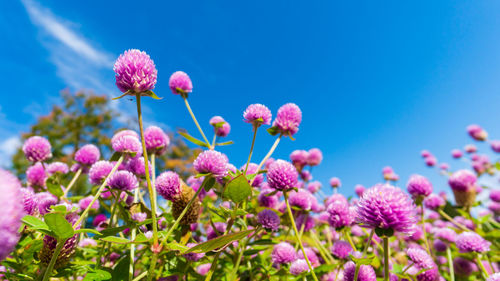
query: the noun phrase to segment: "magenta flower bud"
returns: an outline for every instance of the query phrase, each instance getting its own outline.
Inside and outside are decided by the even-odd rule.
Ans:
[[[192,92],[193,87],[192,82],[190,78],[185,72],[181,71],[175,71],[170,77],[169,82],[169,86],[173,94],[180,94],[182,95],[187,94]]]
[[[59,200],[55,196],[48,192],[40,192],[42,193],[37,193],[36,196],[38,204],[38,209],[41,215],[44,215],[50,211],[50,207],[57,204]]]
[[[406,234],[411,234],[415,225],[417,220],[416,213],[416,208],[411,198],[400,189],[396,187],[386,184],[378,184],[364,192],[357,205],[357,221],[369,227],[389,230],[389,229]]]
[[[280,133],[286,136],[293,136],[299,130],[299,126],[302,120],[302,113],[300,109],[296,104],[292,103],[287,103],[278,109],[277,116],[273,123],[273,127],[277,127]]]
[[[130,160],[126,163],[126,170],[127,170],[133,173],[137,176],[140,177],[145,178],[146,175],[145,170],[145,161],[144,157],[135,157],[135,158],[128,159]],[[148,168],[150,176],[152,173],[152,166],[150,162]]]
[[[181,193],[180,179],[177,173],[170,171],[166,171],[168,172],[164,172],[157,177],[155,184],[158,194],[165,198],[166,200],[175,201]]]
[[[88,174],[89,182],[92,184],[97,185],[102,184],[103,181],[112,170],[114,166],[113,164],[107,161],[103,160],[102,160],[93,164],[90,169]]]
[[[157,155],[161,155],[165,153],[167,149],[170,144],[170,139],[166,133],[160,128],[156,126],[149,126],[144,132],[144,137],[146,145],[147,151],[150,153],[154,153]]]
[[[422,150],[421,152],[421,156],[422,158],[426,158],[432,155],[431,152],[430,152],[427,150]]]
[[[100,154],[99,150],[95,145],[91,144],[86,144],[78,150],[75,154],[75,161],[79,162],[80,164],[87,165],[92,165],[99,160],[100,156]]]
[[[133,157],[140,156],[142,153],[142,146],[140,141],[138,137],[135,137],[129,134],[127,134],[119,132],[119,133],[115,134],[111,140],[112,148],[117,152],[131,155]]]
[[[457,236],[456,241],[456,245],[459,250],[463,253],[470,252],[475,252],[480,253],[489,251],[491,243],[483,238],[478,234],[474,232],[463,232]]]
[[[374,270],[372,266],[368,265],[361,265],[359,269],[358,278],[356,281],[376,281],[376,275]],[[356,266],[351,260],[344,265],[344,277],[343,281],[354,281],[355,270]]]
[[[78,244],[78,246],[83,248],[90,247],[95,247],[97,246],[97,242],[93,239],[89,238],[83,238]]]
[[[190,252],[192,253],[185,254],[183,255],[187,260],[196,262],[205,256],[205,253],[196,253]],[[189,243],[185,245],[190,248],[191,248],[197,245],[198,244],[193,243]]]
[[[496,190],[491,190],[490,195],[489,194],[490,199],[496,202],[500,203],[500,189],[494,189]]]
[[[110,188],[125,191],[133,190],[133,189],[138,187],[138,183],[137,179],[135,175],[128,171],[118,171],[114,173],[113,173],[108,180],[107,184],[108,184]]]
[[[331,248],[331,253],[336,257],[340,259],[345,259],[349,257],[349,255],[353,250],[349,243],[345,241],[339,240],[338,240],[334,242]]]
[[[431,194],[433,190],[433,188],[432,184],[426,177],[419,175],[412,175],[409,180],[407,184],[407,189],[410,194],[414,197],[425,197]]]
[[[474,153],[477,152],[477,147],[475,145],[471,144],[467,145],[464,148],[465,151],[470,154],[470,153]]]
[[[309,150],[308,161],[307,161],[309,166],[315,166],[319,165],[322,161],[323,159],[323,155],[320,149],[316,148],[313,148]]]
[[[147,214],[143,212],[140,212],[132,214],[131,218],[135,221],[140,223],[141,222],[145,221],[147,218]]]
[[[94,198],[94,196],[90,195],[80,200],[78,204],[79,204],[80,210],[83,211],[88,207]],[[96,200],[90,209],[91,210],[97,211],[100,207],[99,201],[97,200]]]
[[[23,196],[23,205],[25,213],[29,215],[34,215],[38,214],[38,199],[37,199],[35,194],[30,189],[26,188],[21,188],[21,192]]]
[[[67,164],[62,162],[54,162],[49,164],[48,163],[46,170],[49,175],[53,175],[57,173],[59,173],[63,175],[68,173],[69,172],[69,168]]]
[[[225,137],[230,133],[231,127],[229,123],[224,120],[221,116],[214,116],[209,120],[209,124],[213,126],[215,131],[215,134],[220,137]]]
[[[290,263],[296,260],[297,258],[295,250],[293,246],[286,242],[282,242],[280,243],[275,245],[272,251],[271,255],[271,259],[273,263],[278,264],[283,264]]]
[[[38,162],[26,170],[26,177],[28,185],[32,187],[38,187],[45,188],[46,185],[47,175],[44,168],[42,164]]]
[[[488,135],[488,133],[478,125],[474,124],[467,126],[467,131],[468,133],[474,140],[479,141],[483,141],[487,139]]]
[[[228,169],[227,168],[228,163],[228,159],[226,155],[217,151],[213,150],[206,150],[199,154],[195,160],[193,164],[196,171],[201,174],[209,173],[217,177],[224,177],[227,173]]]
[[[308,160],[309,154],[307,151],[303,150],[294,150],[290,155],[290,159],[296,168],[300,170],[301,169],[306,165]]]
[[[211,263],[205,263],[207,264],[203,264],[199,265],[196,269],[196,272],[201,275],[204,276],[208,273],[211,267]]]
[[[330,185],[332,188],[336,188],[341,187],[341,183],[340,179],[336,177],[332,177],[330,180]]]
[[[304,228],[304,232],[308,232],[309,231],[313,228],[315,227],[315,222],[314,218],[307,214],[301,214],[297,216],[295,220],[297,228],[300,229]]]
[[[273,192],[273,190],[271,189],[263,189],[261,193],[259,194],[258,199],[259,206],[264,207],[271,208],[275,208],[277,205],[279,200],[277,195],[273,195],[267,196],[269,194]]]
[[[244,120],[245,122],[253,124],[255,126],[265,125],[269,125],[271,121],[272,115],[270,110],[265,106],[261,104],[252,104],[247,107],[243,114]]]
[[[456,159],[458,159],[462,157],[463,155],[462,151],[458,149],[453,149],[451,152],[452,157]]]
[[[361,197],[366,189],[363,185],[358,184],[358,185],[355,186],[355,193],[360,197]]]
[[[309,192],[314,193],[318,192],[321,188],[322,186],[321,182],[317,181],[312,181],[314,182],[309,182],[307,185],[307,190],[308,188]]]
[[[442,197],[436,194],[431,194],[423,200],[423,203],[425,207],[431,210],[436,210],[444,206],[446,202],[445,201]]]
[[[298,173],[295,167],[289,162],[282,160],[277,160],[271,164],[268,170],[267,175],[267,180],[270,187],[274,189],[284,191],[289,190],[297,186],[298,182]]]
[[[27,160],[31,162],[37,162],[44,161],[52,157],[51,146],[50,142],[46,138],[39,136],[32,136],[25,141],[22,148],[23,151]]]
[[[157,71],[154,63],[150,56],[143,51],[135,49],[130,49],[119,56],[114,65],[113,69],[115,73],[116,83],[117,87],[124,93],[130,90],[130,95],[133,95],[137,93],[142,93],[154,89],[157,79]]]
[[[449,164],[445,163],[441,163],[439,166],[439,167],[442,171],[446,171],[450,168]]]
[[[23,193],[21,190],[21,185],[18,179],[12,174],[6,170],[0,169],[0,194],[1,192],[0,200],[0,204],[2,211],[0,214],[0,261],[3,261],[15,247],[19,239],[19,235],[18,231],[21,226],[21,219],[25,214],[23,199]]]
[[[295,276],[299,275],[304,272],[308,272],[309,270],[307,262],[303,259],[298,259],[294,261],[293,261],[291,265],[290,266],[290,273]]]
[[[278,215],[273,211],[269,209],[264,209],[263,211],[259,212],[257,217],[258,219],[258,223],[264,228],[273,231],[277,231],[279,227],[280,223],[280,219]]]
[[[93,224],[94,227],[96,227],[100,225],[101,223],[106,222],[108,218],[107,218],[105,214],[99,214],[97,215],[96,215],[94,219],[92,224]]]

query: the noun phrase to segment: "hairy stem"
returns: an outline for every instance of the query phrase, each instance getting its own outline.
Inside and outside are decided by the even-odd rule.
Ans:
[[[66,188],[62,197],[63,198],[67,198],[67,196],[70,190],[76,182],[80,175],[81,175],[82,171],[82,167],[80,167],[75,174]]]

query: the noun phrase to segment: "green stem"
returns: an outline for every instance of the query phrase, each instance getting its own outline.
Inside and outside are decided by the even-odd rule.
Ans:
[[[357,250],[357,249],[353,242],[353,241],[350,235],[347,230],[347,228],[344,228],[342,232],[344,233],[344,235],[348,241],[354,252],[355,251]]]
[[[302,223],[299,233],[299,240],[303,239],[302,238],[303,233],[305,226],[305,220],[304,223]],[[295,246],[295,250],[297,251],[298,247],[299,247],[298,242]]]
[[[143,272],[134,279],[131,281],[138,281],[145,277],[148,273],[149,272]]]
[[[107,258],[109,256],[111,248],[111,243],[109,242],[105,242],[105,246],[101,248],[98,261],[97,266],[100,267],[102,259],[104,258],[106,264]],[[116,212],[117,206],[119,203],[119,196],[118,198],[112,190],[111,193],[114,199],[114,203],[112,206],[112,210],[110,216],[110,220],[109,227],[111,228],[113,227],[114,219]],[[104,256],[102,254],[106,253]]]
[[[51,276],[54,266],[61,251],[67,239],[62,239],[64,240],[58,240],[57,243],[56,247],[54,251],[51,259],[45,271],[42,281],[48,281]]]
[[[252,236],[248,237],[242,244],[241,249],[238,254],[237,261],[236,259],[236,264],[231,272],[229,276],[230,276],[228,280],[231,281],[233,281],[236,277],[237,272],[241,262],[243,254],[249,241],[255,236],[257,235],[260,229],[257,229]]]
[[[153,194],[154,198],[157,198],[157,194],[155,182],[156,178],[155,162],[156,158],[156,154],[154,153],[151,154],[152,173],[152,178]],[[155,211],[159,211],[157,209],[157,203],[156,205],[155,203],[156,207]]]
[[[429,245],[428,239],[427,238],[427,234],[425,225],[424,208],[423,204],[421,204],[421,221],[423,233],[423,238],[425,243],[426,249],[428,254],[431,255],[431,249]]]
[[[134,276],[134,265],[135,259],[134,261],[135,255],[135,243],[131,243],[130,256],[129,275],[129,280],[132,280]],[[138,201],[139,188],[136,188],[134,192],[134,203],[137,203]],[[136,237],[137,228],[133,228],[131,234],[131,241],[134,241]]]
[[[479,254],[476,254],[476,262],[478,266],[479,268],[480,266],[482,273],[483,271],[484,279],[488,279],[487,278],[489,275],[486,269],[482,263],[480,258]]]
[[[182,97],[183,97],[185,104],[194,122],[202,136],[204,140],[209,147],[211,146],[210,143],[205,135],[194,114],[190,106],[186,96],[183,95]]]
[[[257,169],[257,172],[260,171],[260,170],[265,163],[271,156],[277,147],[282,137],[282,135],[280,135],[276,140],[273,145],[270,149],[269,151],[260,163]]]
[[[471,231],[468,228],[461,224],[457,222],[447,214],[441,209],[440,210],[439,208],[438,213],[446,219],[451,222],[455,225],[460,229],[464,231]]]
[[[369,246],[370,246],[374,233],[374,229],[370,232],[368,240],[365,246],[363,251],[362,258],[364,258],[365,257]],[[359,274],[360,264],[356,264],[355,271],[354,279],[352,280],[357,280],[358,274]]]
[[[299,236],[299,232],[296,226],[292,211],[291,210],[290,205],[288,201],[288,196],[287,192],[284,192],[284,197],[287,210],[294,232],[295,235],[307,264],[309,268],[310,272],[312,276],[315,281],[318,281],[310,262],[308,258],[302,243]]]
[[[390,277],[389,268],[389,241],[388,237],[383,237],[384,255],[384,281],[389,281],[389,275]]]
[[[70,190],[76,182],[79,177],[80,176],[82,172],[82,168],[80,167],[75,174],[65,190],[63,194],[62,198],[66,198]]]
[[[254,146],[256,138],[258,126],[254,126],[254,132],[253,137],[249,154],[245,168],[244,173],[245,174],[246,174],[248,167],[252,157]]]
[[[448,245],[446,250],[447,254],[448,265],[450,274],[450,281],[455,281],[454,270],[453,262],[452,259],[452,255],[451,250],[449,245]]]
[[[107,184],[107,182],[110,176],[113,175],[121,164],[124,158],[122,154],[111,171],[106,177],[99,188],[93,199],[89,204],[80,217],[73,226],[76,227],[81,224],[81,223],[83,219],[87,214],[90,210],[95,202],[96,201],[98,200],[100,196]]]
[[[209,271],[206,276],[205,281],[209,281],[211,280],[213,275],[215,271],[215,268],[219,258],[220,254],[220,252],[217,252],[213,260]]]

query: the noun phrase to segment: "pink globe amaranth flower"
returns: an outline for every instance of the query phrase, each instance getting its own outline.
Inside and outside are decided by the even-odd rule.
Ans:
[[[449,228],[439,228],[435,234],[435,237],[440,239],[444,241],[449,243],[453,243],[456,241],[457,235],[455,231]]]
[[[475,145],[471,144],[467,145],[464,148],[465,151],[470,154],[470,153],[474,153],[477,152],[477,147]]]
[[[363,185],[357,184],[359,185],[356,185],[354,189],[356,194],[359,196],[357,197],[361,197],[366,189]]]
[[[309,192],[313,193],[313,194],[317,192],[321,189],[322,185],[321,182],[317,181],[313,181],[308,183],[306,188],[310,191]]]
[[[132,214],[131,218],[135,221],[140,223],[141,222],[145,221],[147,218],[147,214],[143,212],[140,212]]]
[[[90,204],[91,202],[94,198],[94,196],[90,195],[80,200],[79,203],[78,202],[81,211],[85,210]],[[100,207],[99,201],[97,200],[96,200],[90,209],[91,210],[97,211]]]
[[[257,201],[258,199],[259,206],[264,207],[271,208],[275,208],[277,205],[279,200],[277,195],[272,195],[268,196],[268,194],[272,193],[274,191],[271,189],[264,189],[259,195]]]
[[[475,252],[480,253],[489,251],[491,243],[483,238],[478,234],[474,232],[463,232],[457,236],[455,243],[457,247],[462,253],[469,252]]]
[[[83,248],[90,247],[96,247],[97,245],[97,243],[94,239],[90,238],[83,238],[78,244],[78,246]]]
[[[322,161],[323,159],[323,155],[320,149],[316,148],[313,148],[309,150],[308,160],[307,162],[309,166],[315,166],[319,165]]]
[[[500,213],[500,203],[494,202],[490,202],[488,205],[488,209],[492,212],[496,214],[499,213]]]
[[[103,181],[112,170],[114,166],[113,164],[108,161],[102,160],[93,164],[90,169],[88,174],[89,182],[92,184],[97,185],[102,184]]]
[[[269,209],[264,209],[264,210],[258,213],[257,218],[259,224],[264,228],[273,231],[277,231],[279,227],[280,223],[280,219],[278,215],[273,211]]]
[[[297,256],[295,250],[293,246],[286,242],[282,242],[280,243],[275,245],[272,251],[271,255],[271,259],[273,263],[278,264],[283,264],[290,263],[296,260]]]
[[[273,123],[273,127],[277,127],[280,133],[286,136],[293,136],[299,130],[299,126],[302,120],[302,113],[300,109],[296,104],[292,103],[287,103],[278,109],[277,116]]]
[[[462,257],[455,257],[453,261],[453,267],[456,274],[460,276],[467,276],[471,275],[474,271],[477,271],[477,266],[472,262]]]
[[[321,265],[321,263],[316,253],[312,248],[306,247],[305,246],[304,250],[308,259],[313,267],[317,267],[317,266]],[[298,259],[304,259],[304,256],[301,250],[299,250],[298,249],[297,254]]]
[[[107,183],[110,188],[125,191],[133,190],[133,189],[138,187],[138,183],[137,179],[135,175],[128,171],[118,171],[114,173],[108,178],[108,179]]]
[[[26,170],[26,177],[28,185],[32,187],[40,187],[45,188],[46,184],[46,181],[48,177],[43,166],[40,162],[38,162]]]
[[[491,149],[495,152],[500,153],[500,140],[492,140],[490,143]]]
[[[495,273],[489,276],[486,281],[500,281],[500,272],[496,272],[498,273]]]
[[[50,142],[46,138],[39,136],[32,136],[25,141],[22,148],[23,151],[27,160],[31,162],[35,162],[44,161],[52,157],[51,146]]]
[[[216,222],[215,224],[214,222],[215,228],[215,229],[211,226],[208,227],[206,231],[207,235],[207,240],[210,240],[215,238],[219,236],[219,235],[223,235],[226,231],[227,229],[227,225],[224,223],[220,222]]]
[[[100,152],[96,145],[90,144],[86,144],[78,150],[75,154],[75,161],[79,162],[80,164],[87,165],[91,165],[98,161],[100,157]]]
[[[181,193],[180,179],[177,173],[170,171],[166,171],[159,175],[156,180],[155,185],[158,194],[165,198],[166,200],[175,201]]]
[[[211,263],[205,263],[207,264],[203,264],[199,265],[196,269],[196,272],[201,275],[204,276],[208,273],[211,267]]]
[[[298,259],[294,261],[293,261],[291,265],[290,266],[290,273],[295,276],[299,275],[304,272],[308,272],[309,270],[307,262],[306,263],[305,259]]]
[[[294,150],[290,155],[290,159],[297,169],[300,170],[306,165],[308,160],[309,154],[307,151],[303,150]]]
[[[478,125],[474,124],[467,126],[467,131],[468,133],[474,140],[479,141],[483,141],[487,139],[488,135],[488,133]]]
[[[441,163],[439,166],[440,169],[444,171],[450,170],[448,169],[450,168],[449,164],[445,163]]]
[[[265,106],[261,104],[252,104],[247,107],[243,114],[243,117],[245,122],[253,124],[255,126],[265,125],[269,125],[271,121],[272,115],[270,110]]]
[[[96,215],[92,223],[94,227],[96,227],[100,225],[101,223],[106,222],[108,218],[107,218],[105,214],[99,214],[97,215]]]
[[[361,265],[359,269],[358,277],[358,281],[376,281],[376,275],[374,269],[369,265]],[[355,270],[356,266],[351,260],[344,265],[344,276],[343,281],[354,281]]]
[[[433,188],[432,184],[426,177],[419,175],[412,175],[409,180],[407,184],[407,190],[412,196],[417,197],[425,197],[431,194],[433,190]]]
[[[327,211],[330,215],[328,221],[331,226],[337,229],[347,226],[351,225],[353,222],[355,217],[355,213],[351,210],[346,202],[339,200],[332,203],[327,206]]]
[[[290,191],[288,195],[289,195],[289,202],[290,206],[296,207],[305,211],[307,211],[311,209],[312,205],[312,199],[313,195],[308,191],[304,189],[298,189],[298,191]]]
[[[437,279],[439,275],[438,271],[437,266],[431,257],[427,253],[426,251],[421,249],[415,248],[410,248],[406,251],[408,256],[413,263],[413,265],[410,269],[408,273],[415,274],[421,270],[427,270],[417,275],[417,281],[432,281]]]
[[[54,162],[49,164],[48,164],[46,168],[47,173],[49,173],[49,175],[53,175],[57,173],[63,174],[63,175],[68,173],[69,172],[69,168],[67,164],[62,162]]]
[[[141,156],[142,152],[142,146],[140,141],[139,138],[126,134],[121,134],[120,136],[116,136],[116,135],[112,138],[111,142],[113,150],[117,152],[127,154],[133,157]]]
[[[130,49],[119,56],[114,65],[113,69],[115,73],[116,83],[117,87],[125,94],[129,90],[131,95],[138,93],[142,93],[154,89],[157,79],[157,71],[154,63],[150,56],[143,51],[135,49]]]
[[[186,95],[192,92],[193,87],[192,82],[190,78],[185,72],[181,71],[175,71],[170,77],[169,82],[169,86],[173,94],[177,94]]]
[[[41,215],[44,215],[50,211],[50,207],[57,204],[58,202],[58,198],[50,193],[48,192],[43,192],[39,193],[36,193],[36,196],[38,204],[38,209]]]
[[[140,177],[145,178],[146,175],[145,170],[145,161],[144,157],[135,157],[135,158],[128,159],[130,160],[126,163],[126,170],[127,170],[133,173],[137,176]],[[149,173],[150,176],[152,173],[152,166],[150,162],[149,163],[148,167]]]
[[[206,150],[199,154],[195,160],[193,164],[196,171],[201,174],[209,173],[217,177],[224,177],[227,173],[228,169],[227,168],[228,163],[228,159],[226,155],[217,151],[213,150]]]
[[[433,156],[428,156],[430,157],[425,158],[425,164],[430,167],[432,167],[436,165],[437,163],[437,158]]]
[[[344,204],[347,205],[349,205],[349,203],[345,196],[339,193],[337,193],[332,195],[325,200],[325,206],[327,207],[331,204],[335,202],[339,201]]]
[[[458,159],[462,157],[463,155],[462,151],[458,149],[453,149],[451,152],[452,157],[456,159]]]
[[[494,189],[496,190],[491,190],[490,195],[489,194],[490,199],[498,203],[500,203],[500,189]]]
[[[57,258],[54,268],[58,268],[62,267],[68,263],[71,256],[75,253],[78,240],[79,234],[75,234],[65,242],[63,247],[60,253]],[[43,241],[43,245],[42,249],[40,253],[40,262],[45,265],[48,265],[52,257],[56,247],[57,243],[57,239],[46,234]],[[68,222],[73,225],[76,223],[79,217],[76,213],[68,213],[65,218]],[[74,227],[79,230],[80,225]]]
[[[306,213],[298,215],[295,219],[295,222],[298,229],[304,229],[304,232],[308,232],[309,231],[315,227],[315,221],[313,217],[308,214],[304,214]]]
[[[345,259],[349,257],[349,255],[353,250],[349,243],[345,241],[339,240],[338,240],[334,242],[331,248],[331,253],[336,257],[340,259]]]
[[[216,136],[222,137],[226,137],[230,132],[231,128],[230,124],[224,120],[221,116],[214,116],[209,120],[209,124],[213,126],[215,131]]]
[[[445,200],[440,196],[436,194],[431,194],[423,200],[423,203],[425,207],[431,210],[436,210],[442,207],[446,204]]]
[[[332,177],[329,182],[331,187],[334,188],[342,187],[341,186],[341,181],[340,179],[336,177]]]
[[[18,179],[11,173],[0,168],[0,182],[1,180],[0,189],[0,204],[2,211],[0,214],[0,261],[5,259],[15,247],[19,239],[19,235],[18,231],[21,226],[21,219],[25,214],[23,199],[23,194],[21,190],[21,185]]]
[[[297,186],[298,182],[298,173],[295,167],[289,162],[280,159],[272,163],[269,168],[267,174],[267,180],[270,187],[274,189],[284,191],[289,190]]]
[[[386,184],[378,184],[365,191],[363,195],[358,202],[357,207],[357,221],[371,228],[377,228],[387,230],[392,230],[406,234],[411,234],[415,225],[417,220],[416,213],[416,207],[411,198],[400,189],[396,187]]]
[[[264,175],[262,174],[258,174],[254,177],[253,182],[251,180],[248,182],[252,182],[252,187],[260,187],[264,180]],[[257,172],[258,165],[254,163],[249,163],[248,168],[246,174],[249,175],[253,175],[257,173],[258,171]],[[246,166],[246,164],[239,169],[242,171],[244,171]]]
[[[187,260],[196,262],[205,256],[205,253],[196,253],[190,252],[192,253],[185,254],[183,255]],[[191,248],[197,245],[196,243],[190,243],[186,244],[187,247]]]
[[[29,215],[34,215],[38,214],[38,200],[35,194],[30,189],[26,188],[21,188],[21,192],[23,197],[23,205],[25,213]]]
[[[150,153],[154,153],[157,155],[161,155],[165,153],[167,149],[170,144],[170,139],[166,133],[160,128],[156,126],[149,126],[144,132],[144,137],[146,145],[147,151]]]
[[[476,185],[477,178],[475,174],[468,170],[461,170],[454,172],[449,178],[448,183],[453,190],[460,191],[467,191],[473,189],[474,189],[475,183]]]
[[[430,152],[427,150],[422,150],[421,152],[421,156],[422,158],[426,158],[432,155],[431,152]]]

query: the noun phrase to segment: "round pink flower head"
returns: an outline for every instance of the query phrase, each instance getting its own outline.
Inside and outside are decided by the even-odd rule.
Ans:
[[[96,145],[90,144],[86,144],[78,150],[75,154],[75,161],[79,162],[80,164],[87,165],[92,165],[99,160],[100,156],[100,154],[99,150]]]
[[[311,209],[313,196],[308,190],[304,189],[298,189],[298,191],[293,191],[289,192],[289,202],[291,206],[298,208],[302,210],[307,211]]]
[[[477,152],[477,148],[476,146],[472,144],[469,144],[465,146],[464,149],[466,152],[470,154],[470,153],[474,153]]]
[[[38,212],[38,200],[34,192],[27,188],[21,188],[21,190],[23,197],[23,205],[25,213],[29,215],[36,215]]]
[[[156,189],[160,195],[166,199],[171,201],[176,200],[181,193],[180,179],[177,173],[170,171],[166,171],[159,175],[156,180],[155,185]]]
[[[433,190],[433,188],[432,184],[426,177],[419,175],[416,174],[411,176],[407,184],[407,190],[412,196],[416,198],[419,197],[425,197],[431,194]]]
[[[437,163],[437,158],[433,156],[428,156],[430,157],[425,158],[425,164],[430,167],[432,167],[436,165]]]
[[[280,223],[280,219],[278,215],[273,211],[269,209],[265,209],[257,214],[258,222],[263,228],[273,231],[277,231],[279,227]]]
[[[94,198],[94,196],[90,195],[80,200],[79,203],[78,202],[81,211],[85,210],[90,204]],[[99,201],[97,199],[90,208],[90,210],[92,210],[97,211],[100,207]]]
[[[456,241],[457,235],[455,231],[449,228],[439,228],[435,234],[435,237],[440,239],[444,241],[449,243],[453,243]]]
[[[357,206],[357,221],[369,227],[377,229],[382,229],[386,235],[391,234],[391,231],[407,234],[412,234],[417,218],[416,215],[416,208],[412,199],[399,188],[386,184],[378,184],[364,192],[363,196],[359,200]]]
[[[210,240],[219,236],[226,232],[227,228],[227,225],[224,223],[220,222],[216,222],[215,224],[214,222],[215,228],[215,229],[211,226],[207,227],[207,231],[206,229],[207,235],[207,239]]]
[[[307,262],[306,263],[305,259],[296,259],[290,266],[290,273],[295,276],[299,275],[304,272],[308,272],[309,270]]]
[[[46,185],[47,175],[43,166],[40,162],[38,162],[26,170],[26,177],[28,185],[32,187],[45,187]]]
[[[259,206],[264,207],[270,208],[274,208],[277,206],[279,199],[277,195],[268,195],[270,196],[267,195],[273,192],[273,190],[271,189],[263,189],[261,193],[259,194],[258,199]]]
[[[264,175],[262,174],[257,174],[254,178],[252,184],[253,187],[260,187],[264,180]],[[254,163],[249,163],[248,168],[246,174],[249,175],[253,175],[257,173],[258,171],[257,172],[258,165]],[[239,169],[242,171],[244,171],[246,166],[246,164]]]
[[[436,194],[431,194],[423,200],[423,203],[425,207],[431,210],[436,210],[442,207],[446,204],[445,200],[440,196]]]
[[[436,280],[439,275],[438,272],[437,266],[433,260],[426,251],[418,248],[410,248],[407,250],[407,254],[413,264],[411,274],[414,271],[427,270],[417,275],[417,281],[427,281]]]
[[[201,275],[204,276],[208,273],[211,267],[211,263],[200,264],[196,269],[196,272]]]
[[[185,254],[183,255],[187,260],[196,262],[205,256],[205,253],[196,253],[190,252],[192,253]],[[185,245],[190,248],[195,246],[198,244],[194,243],[189,243]]]
[[[430,151],[426,150],[422,150],[421,153],[422,158],[426,158],[432,155]]]
[[[270,187],[275,189],[284,191],[289,190],[297,186],[298,182],[298,173],[295,167],[289,162],[280,159],[272,163],[269,168],[267,174],[267,180]]]
[[[299,126],[302,120],[302,113],[300,109],[296,104],[292,103],[287,103],[278,109],[277,116],[273,123],[273,126],[278,128],[280,133],[286,136],[293,136],[299,130]]]
[[[330,180],[330,185],[332,188],[336,188],[341,187],[341,183],[340,179],[336,177],[332,177]]]
[[[496,190],[491,190],[491,191],[489,196],[491,200],[495,202],[500,203],[500,189],[494,189]]]
[[[129,90],[131,95],[138,93],[142,93],[154,89],[157,79],[157,71],[154,63],[150,56],[143,51],[132,49],[121,54],[114,64],[114,69],[117,87],[125,94]]]
[[[461,170],[454,172],[449,178],[448,183],[453,190],[460,191],[468,191],[473,189],[476,183],[477,179],[476,175],[470,171],[468,170]]]
[[[304,250],[308,259],[313,267],[316,267],[320,265],[321,264],[319,259],[316,253],[312,248],[306,247]],[[300,259],[304,259],[303,251],[299,250],[297,252],[297,257]]]
[[[359,185],[356,185],[354,189],[356,194],[360,197],[361,197],[366,189],[363,185],[357,184]]]
[[[478,125],[474,124],[467,126],[467,131],[470,136],[475,140],[479,141],[483,141],[487,139],[488,135],[488,133]]]
[[[376,281],[376,275],[374,270],[372,266],[368,265],[361,265],[359,269],[358,278],[356,281]],[[351,260],[344,265],[344,276],[343,281],[354,281],[355,270],[356,266]]]
[[[495,273],[491,275],[490,275],[486,281],[500,281],[500,272],[496,272],[498,273]]]
[[[323,155],[320,149],[316,148],[313,148],[308,151],[309,153],[307,163],[310,166],[317,166],[321,163],[323,159]]]
[[[36,196],[38,204],[38,209],[41,215],[44,215],[50,211],[50,207],[57,204],[59,202],[58,201],[57,197],[48,192],[40,192],[42,193],[37,193]]]
[[[330,215],[328,221],[331,226],[337,229],[340,229],[353,223],[355,214],[349,207],[347,201],[337,200],[328,205],[327,211]]]
[[[252,104],[247,107],[243,114],[244,120],[245,122],[253,124],[255,126],[265,125],[269,125],[271,121],[272,115],[270,110],[265,106],[261,104]]]
[[[31,162],[37,162],[46,160],[52,158],[51,146],[50,142],[46,138],[39,136],[32,136],[25,141],[22,148],[23,151],[27,160]]]
[[[144,132],[144,137],[146,145],[147,151],[150,153],[154,153],[157,155],[161,155],[165,153],[167,148],[170,144],[170,139],[166,133],[160,128],[156,126],[149,126]]]
[[[295,249],[293,246],[286,242],[282,242],[280,243],[275,245],[272,251],[271,255],[271,259],[273,263],[278,264],[283,264],[290,263],[296,260],[297,258],[296,254]]]
[[[339,240],[336,240],[331,248],[331,251],[334,256],[340,259],[345,259],[349,257],[349,255],[353,250],[349,243],[345,241]]]
[[[477,271],[477,268],[475,264],[467,259],[460,257],[456,257],[453,261],[453,266],[456,274],[460,276],[467,276],[471,275],[474,271]]]
[[[216,136],[222,137],[226,137],[230,132],[231,128],[230,124],[224,120],[221,116],[214,116],[209,120],[209,124],[213,126],[215,131]]]
[[[217,177],[224,177],[227,173],[228,160],[227,156],[220,152],[213,150],[206,150],[199,154],[195,160],[193,164],[196,171],[201,174],[209,173]]]
[[[127,170],[135,174],[136,176],[145,178],[146,174],[145,165],[145,161],[144,157],[135,157],[135,158],[128,159],[130,160],[126,163],[126,170]],[[152,173],[152,166],[150,162],[148,162],[149,164],[148,168],[150,176]]]
[[[112,170],[114,166],[113,164],[107,161],[103,160],[102,160],[93,164],[90,169],[88,174],[89,182],[92,184],[97,185],[102,184],[102,182],[106,177]]]
[[[5,259],[15,247],[19,239],[19,235],[18,231],[21,226],[21,219],[25,214],[23,203],[23,195],[21,191],[21,185],[18,179],[12,174],[6,170],[0,169],[0,193],[2,194],[0,197],[0,206],[2,206],[2,211],[0,214],[0,239],[1,243],[0,252],[0,261]]]
[[[112,138],[111,142],[113,150],[121,153],[128,154],[134,157],[142,155],[142,146],[140,141],[138,137],[134,136],[135,132],[127,130],[116,133]]]
[[[470,252],[475,252],[480,253],[489,251],[491,243],[483,238],[478,234],[474,232],[463,232],[457,236],[456,241],[456,245],[459,250],[463,253]]]
[[[314,193],[318,192],[321,188],[322,186],[321,182],[317,181],[312,181],[314,182],[309,182],[307,185],[307,190],[308,188],[309,192]]]
[[[490,143],[491,149],[495,152],[500,153],[500,140],[492,140]]]
[[[131,172],[122,170],[123,171],[118,171],[112,174],[110,178],[108,179],[107,184],[108,184],[110,188],[124,191],[128,191],[138,187],[138,182],[136,176],[132,173]]]
[[[451,152],[452,157],[456,159],[458,159],[462,157],[463,155],[462,151],[458,149],[453,149]]]
[[[190,78],[185,72],[181,71],[175,71],[170,77],[169,82],[169,86],[172,92],[175,94],[187,95],[188,93],[192,92],[193,87],[192,82]]]
[[[63,175],[68,173],[69,172],[69,168],[67,164],[62,162],[54,162],[47,165],[46,171],[50,174],[48,175],[53,175],[57,173],[63,174]]]
[[[309,154],[306,150],[294,150],[290,155],[290,159],[297,169],[301,169],[306,165],[308,160]]]

